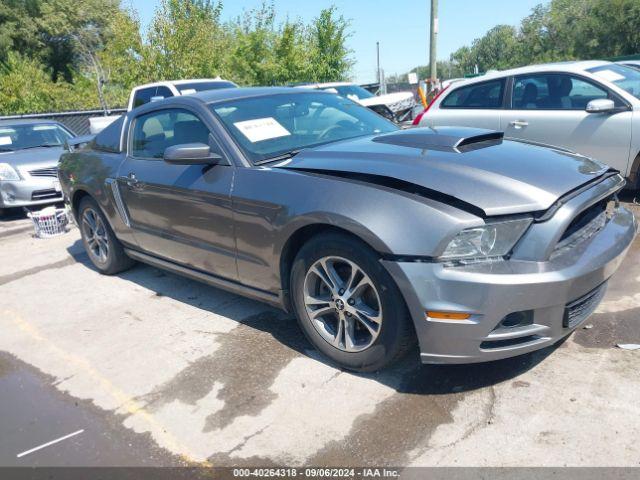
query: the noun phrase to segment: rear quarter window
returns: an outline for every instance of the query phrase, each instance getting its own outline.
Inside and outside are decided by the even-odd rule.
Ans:
[[[499,79],[457,88],[447,95],[441,103],[440,108],[484,109],[497,109],[502,108],[505,82],[505,79]]]
[[[124,115],[117,119],[96,135],[92,143],[92,149],[112,153],[121,153],[121,135],[124,119]]]

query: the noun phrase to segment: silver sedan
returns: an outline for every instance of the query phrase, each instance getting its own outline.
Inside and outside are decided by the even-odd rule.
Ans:
[[[9,208],[35,206],[63,201],[59,182],[57,178],[57,164],[65,142],[74,135],[60,123],[49,121],[23,120],[0,121],[0,213]]]

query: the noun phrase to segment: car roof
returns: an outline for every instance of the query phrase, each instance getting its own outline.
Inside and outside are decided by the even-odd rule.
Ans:
[[[309,90],[291,87],[240,87],[242,88],[226,89],[210,90],[194,93],[184,98],[194,98],[208,104],[231,100],[280,94],[302,94],[309,93]]]
[[[352,82],[347,82],[344,81],[340,82],[335,82],[313,83],[308,83],[304,84],[296,85],[296,87],[301,88],[305,88],[320,89],[336,87],[341,86],[347,86],[356,85]]]
[[[493,79],[501,78],[514,75],[543,72],[559,72],[580,73],[592,68],[612,64],[612,62],[599,60],[590,60],[586,61],[573,61],[550,63],[532,65],[505,70],[489,72],[483,75],[467,79],[461,82],[456,82],[456,87],[460,86]]]
[[[140,89],[147,88],[156,86],[177,85],[182,85],[188,83],[213,83],[217,82],[226,83],[234,83],[229,80],[223,79],[218,77],[209,79],[205,78],[194,79],[190,79],[168,80],[153,82],[136,86],[133,88],[137,90]]]
[[[60,122],[48,119],[35,119],[18,118],[12,119],[0,120],[0,127],[16,126],[23,125],[53,124],[57,125],[61,125]]]

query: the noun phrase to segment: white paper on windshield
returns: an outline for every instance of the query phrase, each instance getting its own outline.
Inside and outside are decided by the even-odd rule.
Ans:
[[[191,88],[190,89],[186,89],[180,90],[181,94],[184,95],[189,95],[197,93],[197,92],[195,89]]]
[[[622,80],[626,79],[625,78],[625,77],[611,70],[605,69],[606,70],[602,70],[595,72],[593,72],[594,75],[599,77],[607,81],[614,82]]]
[[[280,124],[277,120],[272,117],[265,117],[267,118],[262,118],[238,122],[235,122],[234,125],[249,141],[253,143],[265,140],[291,135],[289,131]]]
[[[3,145],[10,145],[12,144],[12,140],[10,136],[0,136],[0,146]]]

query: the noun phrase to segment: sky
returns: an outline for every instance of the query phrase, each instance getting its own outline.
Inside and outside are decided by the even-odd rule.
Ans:
[[[376,75],[376,42],[380,42],[380,62],[386,76],[396,73],[405,73],[415,66],[428,64],[430,0],[274,0],[278,21],[300,18],[307,23],[319,14],[321,9],[334,5],[343,16],[351,21],[351,37],[348,42],[356,62],[350,75],[359,83],[374,82]],[[549,0],[439,0],[439,12],[438,59],[445,60],[460,47],[467,45],[494,26],[500,24],[518,25],[521,19],[529,14],[533,7]],[[261,4],[263,0],[223,0],[223,19],[233,18]],[[128,0],[139,13],[143,28],[149,23],[160,0]]]

